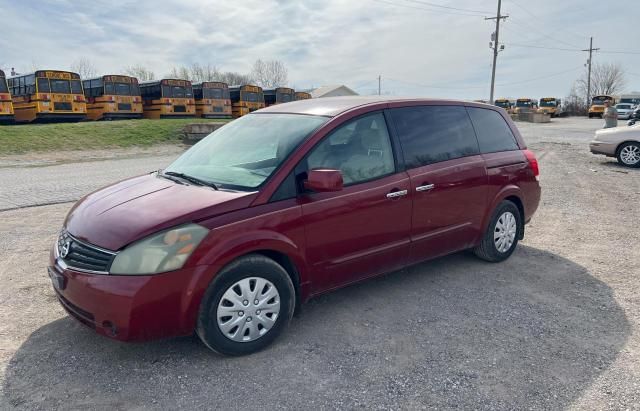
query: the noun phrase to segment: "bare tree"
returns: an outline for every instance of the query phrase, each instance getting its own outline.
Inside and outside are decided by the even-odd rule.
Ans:
[[[283,62],[276,60],[272,60],[264,61],[258,58],[254,64],[251,73],[251,77],[253,77],[258,85],[264,88],[270,88],[287,85],[288,80],[288,71]]]
[[[217,81],[225,82],[230,85],[236,85],[251,84],[255,83],[254,78],[249,74],[245,74],[234,72],[220,72],[218,76]]]
[[[74,72],[80,75],[80,77],[84,79],[89,78],[96,77],[98,73],[96,68],[94,64],[88,59],[84,57],[78,59],[73,63],[71,64],[70,69]]]
[[[595,63],[592,65],[591,80],[591,96],[602,95],[614,95],[622,92],[626,82],[624,70],[618,63]],[[578,93],[586,98],[587,94],[587,73],[585,73],[577,82]]]
[[[220,74],[217,68],[209,63],[205,64],[194,63],[190,66],[173,67],[168,76],[173,78],[189,80],[193,82],[218,81]]]
[[[565,99],[563,105],[564,110],[570,115],[587,115],[588,107],[586,103],[586,95],[582,95],[579,90],[578,83],[576,80],[572,86],[568,96]]]
[[[139,65],[134,65],[126,67],[123,70],[124,73],[130,76],[135,77],[140,81],[146,81],[155,79],[155,73],[143,66],[138,64]]]

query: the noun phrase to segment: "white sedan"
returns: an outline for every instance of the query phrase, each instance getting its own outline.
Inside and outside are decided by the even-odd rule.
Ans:
[[[631,114],[633,111],[634,107],[632,104],[624,103],[620,103],[614,106],[617,111],[618,115],[618,119],[622,119],[625,120],[629,119]]]
[[[596,130],[595,137],[590,143],[590,151],[594,154],[599,154],[617,158],[618,162],[623,165],[629,167],[640,167],[640,124],[632,126],[625,126]]]

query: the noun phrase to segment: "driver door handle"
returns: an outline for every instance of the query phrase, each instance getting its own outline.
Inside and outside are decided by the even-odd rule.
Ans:
[[[393,191],[387,194],[386,193],[386,197],[391,199],[400,197],[404,196],[408,194],[408,190],[401,190],[397,191]]]
[[[427,191],[431,190],[436,186],[433,184],[426,184],[424,185],[423,185],[416,187],[416,191],[419,192]]]

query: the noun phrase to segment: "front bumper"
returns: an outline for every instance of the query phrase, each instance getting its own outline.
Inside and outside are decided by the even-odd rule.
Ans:
[[[48,270],[57,298],[65,310],[73,317],[99,334],[122,341],[142,341],[160,338],[189,335],[194,331],[200,302],[209,280],[210,268],[205,266],[192,267],[161,274],[142,276],[126,276],[82,273],[69,268],[63,268],[56,260],[56,253],[52,250]]]
[[[589,143],[590,152],[594,154],[605,155],[611,157],[615,157],[616,153],[617,145],[613,143],[602,142],[595,140]]]

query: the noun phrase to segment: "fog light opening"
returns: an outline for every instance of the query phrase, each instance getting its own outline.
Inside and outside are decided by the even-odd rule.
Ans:
[[[108,321],[103,321],[102,326],[105,330],[106,329],[111,336],[116,336],[118,332],[117,328],[112,322]]]

